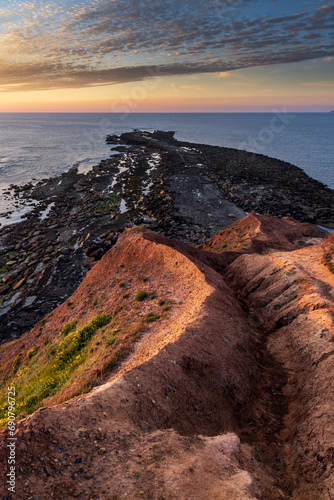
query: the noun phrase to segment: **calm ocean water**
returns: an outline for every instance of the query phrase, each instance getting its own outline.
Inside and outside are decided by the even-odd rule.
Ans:
[[[34,179],[39,180],[43,178],[58,175],[77,162],[81,162],[85,165],[92,165],[109,156],[111,150],[105,143],[106,134],[130,131],[134,128],[150,130],[176,130],[176,138],[186,141],[244,149],[284,160],[300,167],[310,176],[334,189],[334,113],[289,113],[282,109],[272,113],[220,113],[196,114],[142,113],[126,115],[118,114],[86,113],[12,113],[0,113],[0,189],[11,183],[22,184]],[[7,209],[0,200],[0,213]]]

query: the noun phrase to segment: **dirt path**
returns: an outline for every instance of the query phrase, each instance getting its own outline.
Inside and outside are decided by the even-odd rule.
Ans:
[[[272,359],[267,378],[273,382],[269,389],[272,395],[271,404],[274,410],[274,419],[264,441],[265,457],[273,456],[272,466],[278,481],[288,498],[308,500],[334,499],[333,460],[333,425],[334,421],[333,406],[334,393],[332,385],[334,376],[333,361],[333,335],[334,331],[333,316],[334,306],[333,295],[334,275],[320,262],[325,249],[321,244],[293,252],[277,253],[266,256],[241,256],[227,270],[227,281],[257,325],[263,342],[262,353]]]

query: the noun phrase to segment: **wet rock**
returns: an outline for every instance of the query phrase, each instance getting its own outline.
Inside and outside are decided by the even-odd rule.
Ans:
[[[38,296],[28,296],[24,304],[24,307],[30,307],[35,301],[37,297]]]

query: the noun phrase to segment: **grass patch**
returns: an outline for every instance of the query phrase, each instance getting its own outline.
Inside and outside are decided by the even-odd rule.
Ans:
[[[171,305],[167,305],[165,306],[164,306],[162,310],[165,311],[167,311],[171,309]]]
[[[74,334],[69,343],[63,351],[59,352],[55,360],[53,367],[57,369],[62,370],[67,363],[72,361],[82,350],[95,334],[99,328],[106,325],[110,321],[106,316],[102,314],[97,316],[87,325],[83,327]]]
[[[66,324],[61,333],[63,336],[67,336],[70,333],[75,330],[78,323],[78,320],[74,320]]]
[[[149,323],[157,321],[160,317],[160,315],[158,314],[148,313],[143,319],[142,321],[145,323]]]
[[[24,365],[22,355],[17,356],[14,362],[13,371],[15,375],[10,383],[10,386],[15,386],[17,391],[16,411],[17,417],[23,417],[35,411],[42,403],[47,398],[56,394],[66,383],[71,377],[73,373],[86,359],[88,351],[86,348],[98,330],[109,323],[109,319],[106,315],[102,314],[93,318],[88,324],[77,330],[67,334],[64,339],[61,334],[54,343],[40,350],[40,356],[26,356]],[[6,425],[6,415],[8,408],[8,400],[6,391],[7,383],[1,387],[0,411],[0,426]],[[71,327],[73,329],[73,321]]]
[[[163,306],[165,304],[165,300],[163,299],[159,299],[158,304],[159,306]]]
[[[148,295],[146,290],[139,290],[135,297],[136,302],[137,301],[142,301],[146,299]]]

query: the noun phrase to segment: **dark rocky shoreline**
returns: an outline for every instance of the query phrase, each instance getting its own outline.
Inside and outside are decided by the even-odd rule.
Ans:
[[[58,177],[21,187],[13,186],[15,196],[39,202],[26,216],[27,220],[0,229],[0,339],[5,340],[22,334],[71,295],[78,286],[87,272],[117,240],[118,235],[127,228],[141,224],[170,238],[193,245],[199,245],[218,231],[250,211],[277,216],[291,216],[302,222],[310,222],[334,229],[334,191],[309,177],[300,169],[287,163],[264,156],[232,149],[175,141],[172,132],[136,132],[107,137],[107,141],[115,154],[95,167],[85,175],[79,173],[76,167]]]

